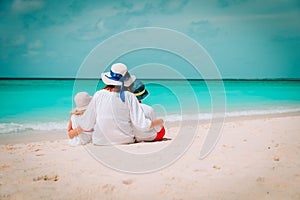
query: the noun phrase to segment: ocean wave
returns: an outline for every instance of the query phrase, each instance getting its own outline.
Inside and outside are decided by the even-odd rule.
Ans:
[[[0,123],[0,134],[20,132],[29,131],[33,131],[38,130],[42,131],[61,130],[66,130],[67,128],[68,122],[66,121],[64,122],[44,122],[26,123]]]
[[[255,110],[232,111],[221,113],[215,112],[217,113],[208,113],[188,114],[181,114],[183,115],[176,114],[168,115],[164,117],[166,122],[167,121],[171,122],[184,121],[192,121],[199,120],[201,121],[210,120],[214,118],[233,117],[251,116],[264,115],[280,114],[289,113],[300,112],[300,108],[279,108],[275,109],[257,110]]]
[[[280,114],[298,112],[300,112],[300,108],[299,107],[295,108],[280,108],[274,109],[258,110],[254,110],[234,111],[222,113],[209,113],[187,114],[172,114],[164,116],[163,117],[166,122],[194,121],[199,120],[211,120],[212,118],[227,117],[251,116],[257,115]],[[57,130],[60,131],[67,130],[68,121],[62,121],[60,122],[45,122],[23,123],[0,123],[0,134],[13,133],[23,132],[28,131],[53,131]]]

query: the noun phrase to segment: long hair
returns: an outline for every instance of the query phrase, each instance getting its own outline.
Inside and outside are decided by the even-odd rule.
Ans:
[[[102,89],[110,91],[110,92],[114,90],[115,91],[119,92],[120,90],[120,86],[108,85],[107,85],[103,88]]]
[[[121,86],[110,85],[107,85],[103,88],[101,88],[109,91],[115,90],[114,91],[116,92],[120,92],[121,88]],[[124,85],[124,91],[130,91],[129,87],[125,87]]]

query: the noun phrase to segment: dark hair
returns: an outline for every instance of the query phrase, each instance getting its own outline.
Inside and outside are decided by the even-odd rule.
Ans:
[[[117,90],[116,91],[116,92],[120,92],[121,88],[121,86],[110,85],[106,85],[103,89],[105,89],[111,91],[113,89]],[[129,88],[128,87],[124,87],[125,92],[126,91],[129,91]]]
[[[116,87],[113,85],[107,85],[102,89],[112,89]]]

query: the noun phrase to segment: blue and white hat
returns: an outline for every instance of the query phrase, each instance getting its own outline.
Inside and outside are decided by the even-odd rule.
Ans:
[[[128,70],[125,64],[121,63],[115,63],[117,64],[113,64],[110,70],[110,72],[106,72],[101,74],[102,81],[107,85],[122,86],[122,83],[125,87],[129,87],[136,79],[136,77],[128,73]]]
[[[129,87],[136,79],[136,77],[135,76],[131,76],[128,72],[126,65],[121,63],[117,63],[112,65],[110,72],[102,73],[101,76],[103,82],[107,85],[108,85],[120,86],[120,99],[123,101],[121,102],[125,102],[125,98],[124,87]]]

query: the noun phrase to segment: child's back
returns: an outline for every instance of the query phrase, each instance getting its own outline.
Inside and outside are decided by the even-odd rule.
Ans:
[[[140,101],[140,105],[142,108],[147,119],[153,120],[156,119],[156,116],[154,111],[152,107],[148,105],[141,103],[141,101],[147,97],[148,96],[148,92],[145,88],[144,84],[141,81],[137,80],[136,80],[131,87],[131,91],[135,94],[138,100]],[[163,126],[159,126],[155,127],[149,131],[141,131],[135,128],[134,127],[134,132],[135,138],[137,142],[144,141],[152,141],[161,140],[163,137],[165,133],[165,130]]]
[[[76,104],[76,108],[75,110],[71,112],[71,116],[68,128],[69,142],[67,143],[71,146],[73,146],[84,145],[90,142],[91,142],[92,136],[92,130],[88,131],[82,131],[78,129],[78,125],[77,122],[85,111],[92,97],[87,94],[89,93],[84,92],[80,92],[78,93],[77,93],[74,99]]]

